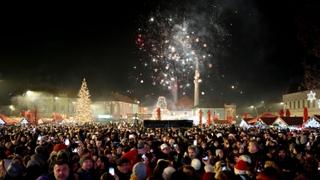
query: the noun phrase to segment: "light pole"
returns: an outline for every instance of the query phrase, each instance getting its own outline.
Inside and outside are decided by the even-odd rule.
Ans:
[[[56,112],[57,111],[56,102],[56,101],[60,98],[56,96],[53,98],[54,102],[53,107],[53,111]]]
[[[200,77],[199,62],[197,58],[196,57],[195,68],[194,83],[194,107],[197,107],[199,104],[199,85]]]
[[[25,99],[29,102],[28,104],[31,102],[30,106],[28,105],[28,109],[32,109],[31,105],[32,106],[33,104],[33,107],[34,111],[33,109],[34,117],[34,123],[37,124],[38,112],[37,106],[35,102],[39,94],[36,92],[29,90],[27,90],[25,94],[25,97],[28,99]]]

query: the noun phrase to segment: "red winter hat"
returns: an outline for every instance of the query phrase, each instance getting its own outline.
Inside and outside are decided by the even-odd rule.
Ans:
[[[246,172],[249,168],[248,164],[244,161],[243,160],[239,160],[236,164],[234,168],[235,175],[236,174],[246,174]]]
[[[61,143],[59,144],[54,145],[53,150],[53,151],[58,152],[62,150],[67,149],[67,146],[65,144]]]

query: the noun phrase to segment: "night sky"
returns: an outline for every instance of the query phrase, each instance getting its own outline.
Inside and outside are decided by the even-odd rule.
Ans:
[[[212,50],[213,56],[209,61],[213,63],[213,68],[202,72],[204,77],[210,75],[201,84],[201,90],[206,94],[201,96],[203,104],[228,103],[232,102],[244,107],[264,101],[280,101],[283,93],[292,92],[303,88],[302,84],[305,64],[315,67],[319,66],[320,50],[320,6],[317,1],[289,0],[280,1],[272,0],[233,0],[145,1],[140,0],[132,2],[121,2],[102,5],[84,4],[79,7],[55,5],[41,8],[37,7],[8,7],[1,11],[0,22],[0,57],[1,61],[0,76],[0,105],[8,104],[10,97],[20,94],[27,89],[69,94],[75,97],[80,86],[82,78],[86,78],[93,99],[99,99],[113,91],[118,91],[131,97],[140,99],[147,102],[152,102],[160,95],[169,95],[168,91],[160,86],[153,86],[148,79],[148,75],[144,72],[145,80],[142,84],[136,76],[137,71],[144,71],[141,67],[141,62],[151,61],[146,52],[141,52],[136,43],[138,28],[149,28],[146,23],[151,16],[156,14],[160,16],[172,15],[182,19],[194,18],[200,15],[208,18],[198,24],[206,29],[207,44]],[[192,91],[189,90],[188,95],[193,98]],[[221,32],[216,31],[217,27],[222,28]]]

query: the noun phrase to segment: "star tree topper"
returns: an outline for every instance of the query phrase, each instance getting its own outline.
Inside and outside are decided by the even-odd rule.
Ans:
[[[306,95],[308,96],[307,99],[309,101],[312,103],[315,99],[316,101],[316,96],[315,98],[316,94],[316,93],[312,91],[311,91]]]

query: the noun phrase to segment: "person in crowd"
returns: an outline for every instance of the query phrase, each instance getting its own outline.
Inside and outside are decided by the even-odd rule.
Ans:
[[[146,180],[147,176],[147,167],[143,162],[140,162],[136,163],[133,167],[132,173],[130,179],[131,180]]]
[[[49,174],[47,179],[50,180],[75,180],[76,178],[76,177],[71,171],[68,163],[66,159],[57,159],[54,164],[53,171],[53,173]],[[42,177],[37,178],[39,179],[45,179],[43,175]]]
[[[80,159],[80,167],[81,167],[77,172],[79,179],[80,180],[93,180],[95,176],[94,175],[93,166],[93,162],[92,158],[88,156],[85,156]]]
[[[176,170],[176,169],[170,166],[167,167],[163,170],[162,177],[164,180],[171,180],[172,175]]]
[[[252,163],[251,167],[255,173],[260,172],[263,170],[264,165],[266,158],[265,154],[262,149],[259,148],[259,145],[257,141],[255,140],[250,140],[248,146],[248,154],[250,158]]]
[[[275,163],[276,163],[278,168],[279,168],[280,173],[283,179],[293,179],[294,175],[293,171],[294,172],[295,171],[294,168],[295,164],[291,157],[289,155],[285,147],[280,147],[278,151],[278,153],[275,159]]]
[[[253,127],[248,129],[243,129],[237,126],[219,125],[214,125],[210,127],[172,128],[145,128],[139,122],[134,126],[126,122],[114,122],[106,124],[99,124],[95,123],[82,125],[78,124],[48,124],[36,126],[26,126],[15,128],[8,126],[0,126],[1,137],[0,142],[0,179],[34,179],[38,177],[44,179],[71,179],[76,178],[97,179],[101,178],[108,179],[130,179],[130,175],[136,179],[141,176],[145,166],[147,170],[146,179],[170,179],[170,174],[172,179],[187,179],[191,177],[198,179],[202,178],[209,179],[215,178],[220,179],[227,179],[231,177],[243,179],[287,179],[300,178],[319,179],[320,141],[320,130],[304,128],[297,130],[280,130],[274,127],[266,128]],[[56,167],[60,168],[60,175],[54,175]],[[114,168],[115,174],[109,174],[109,167]],[[139,169],[132,169],[139,162]]]
[[[116,167],[115,173],[119,179],[120,180],[128,180],[130,179],[131,171],[130,164],[130,160],[124,157],[117,160],[117,169]]]
[[[94,171],[96,179],[100,178],[104,173],[108,171],[109,166],[108,162],[108,158],[104,156],[100,156],[95,163],[95,171]]]

